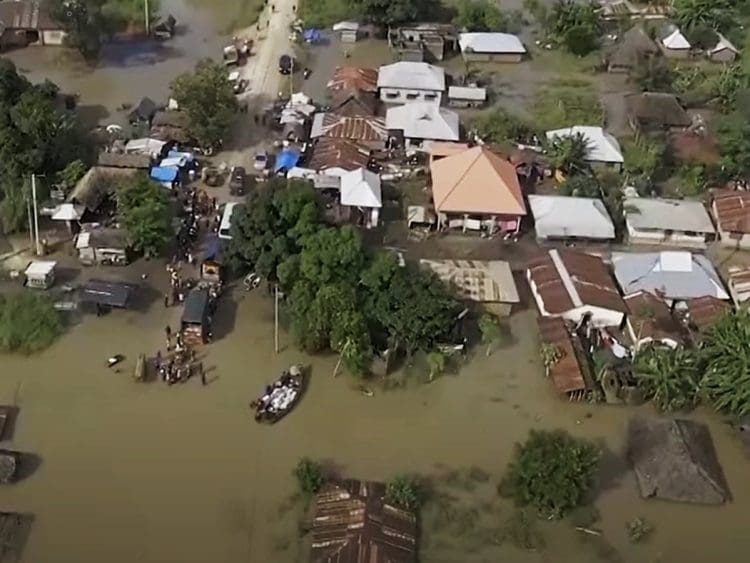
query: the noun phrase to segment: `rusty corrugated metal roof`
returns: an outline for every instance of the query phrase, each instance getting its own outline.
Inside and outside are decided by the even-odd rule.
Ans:
[[[384,120],[376,117],[354,116],[343,116],[332,113],[328,113],[323,116],[320,136],[342,138],[370,142],[384,142],[387,137],[387,133]]]
[[[689,325],[700,333],[704,332],[710,328],[718,321],[720,317],[731,309],[730,305],[725,301],[719,299],[712,296],[706,296],[697,298],[686,300],[689,317]]]
[[[378,70],[373,68],[350,66],[342,66],[335,69],[332,79],[327,84],[327,89],[333,93],[341,91],[356,92],[369,92],[373,93],[377,92]]]
[[[628,295],[624,299],[628,309],[628,319],[638,340],[642,341],[647,339],[660,340],[667,338],[679,342],[683,340],[680,326],[672,315],[665,301],[646,291]]]
[[[725,232],[746,233],[750,233],[750,192],[724,189],[716,189],[711,192],[713,203],[712,207],[720,230]]]
[[[559,359],[547,367],[548,373],[557,391],[562,394],[585,390],[586,386],[584,378],[573,343],[574,336],[569,332],[562,318],[548,317],[538,317],[537,320],[541,343],[554,348],[559,355]]]
[[[348,139],[332,138],[321,138],[313,147],[312,154],[307,163],[306,167],[317,171],[321,171],[330,168],[341,168],[350,171],[367,167],[370,158],[368,149],[361,147],[355,142]]]
[[[385,500],[385,486],[381,483],[367,482],[355,480],[346,480],[325,485],[317,496],[312,526],[312,545],[310,559],[312,563],[414,563],[416,559],[416,516],[411,512],[389,505]]]

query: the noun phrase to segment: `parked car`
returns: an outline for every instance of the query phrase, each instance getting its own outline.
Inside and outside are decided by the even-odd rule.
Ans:
[[[287,55],[282,55],[279,60],[279,73],[286,75],[291,74],[293,66],[293,60],[291,56]]]
[[[268,164],[268,154],[264,151],[260,151],[255,154],[253,166],[255,170],[260,171],[265,170]]]
[[[240,196],[245,194],[246,184],[246,172],[244,167],[236,166],[231,169],[229,185],[230,195]]]

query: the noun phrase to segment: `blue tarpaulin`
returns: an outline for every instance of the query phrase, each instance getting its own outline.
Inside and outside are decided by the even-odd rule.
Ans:
[[[221,242],[219,238],[215,236],[213,236],[208,239],[205,253],[204,260],[208,260],[219,261],[221,257]]]
[[[304,30],[303,35],[305,41],[311,43],[316,43],[320,40],[322,36],[320,30],[313,28],[309,28],[311,29]]]
[[[188,162],[192,162],[194,159],[194,154],[190,152],[173,150],[170,150],[167,155],[170,158],[184,158]]]
[[[158,166],[160,167],[154,167],[151,169],[150,176],[153,180],[160,182],[174,182],[179,174],[179,168],[176,166],[170,166],[164,167]]]
[[[300,159],[300,155],[297,150],[288,148],[283,150],[277,155],[275,163],[274,172],[284,171],[288,171],[296,166]]]

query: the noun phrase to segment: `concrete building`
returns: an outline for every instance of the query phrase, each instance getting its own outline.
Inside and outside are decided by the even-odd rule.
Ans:
[[[602,200],[594,198],[548,195],[528,195],[529,206],[534,219],[536,235],[538,240],[572,240],[606,241],[615,239],[615,228],[611,218]]]
[[[390,136],[394,137],[402,144],[407,147],[420,146],[423,141],[458,141],[460,136],[459,117],[456,112],[440,107],[432,103],[413,103],[387,109],[386,118],[386,126]]]
[[[527,51],[520,39],[516,36],[508,33],[486,32],[477,32],[475,33],[461,33],[458,40],[463,59],[468,62],[491,62],[518,63],[522,61]]]
[[[391,104],[403,104],[421,102],[440,104],[445,87],[445,74],[444,69],[427,63],[403,61],[379,67],[377,86],[379,90],[380,101]]]
[[[716,237],[716,230],[706,209],[700,201],[633,197],[624,199],[623,205],[628,241],[632,244],[667,245],[703,249]]]

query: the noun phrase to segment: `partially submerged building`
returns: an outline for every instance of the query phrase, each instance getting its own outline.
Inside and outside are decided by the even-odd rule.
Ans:
[[[393,104],[402,104],[418,102],[426,102],[440,105],[445,86],[445,73],[444,68],[421,62],[413,62],[402,61],[392,64],[381,66],[378,72],[378,81],[379,97],[382,102]]]
[[[635,131],[653,131],[657,130],[676,131],[681,130],[691,125],[692,120],[675,95],[666,93],[642,92],[625,96],[625,100],[629,123]]]
[[[515,167],[509,162],[480,145],[437,160],[433,160],[430,167],[434,206],[437,213],[440,227],[473,231],[485,230],[491,234],[497,232],[517,232],[522,218],[526,215],[526,209]]]
[[[559,395],[566,395],[572,399],[581,399],[591,384],[592,380],[589,366],[579,338],[574,331],[570,330],[562,318],[539,316],[537,320],[539,332],[542,360],[547,374]]]
[[[721,63],[732,63],[741,52],[723,35],[717,32],[717,43],[711,48],[706,51],[707,58],[711,61]]]
[[[716,324],[720,318],[731,310],[731,306],[727,301],[711,296],[690,299],[685,301],[685,309],[682,319],[691,336],[694,341],[699,342],[707,331]]]
[[[129,258],[129,244],[126,230],[121,229],[102,227],[84,227],[82,231],[76,236],[75,245],[80,262],[85,265],[127,265]]]
[[[406,61],[442,61],[448,51],[452,51],[456,49],[458,37],[455,27],[449,24],[429,23],[417,23],[398,27],[389,28],[387,36],[389,46],[396,51],[399,59]]]
[[[706,209],[700,201],[653,198],[630,197],[624,199],[623,205],[628,241],[632,244],[639,244],[677,246],[701,249],[716,238],[716,230]]]
[[[627,448],[628,458],[633,467],[642,497],[700,504],[722,504],[730,499],[730,492],[707,426],[693,420],[633,417],[628,425]]]
[[[625,295],[646,291],[668,301],[678,301],[701,297],[711,296],[721,300],[728,300],[729,296],[725,290],[718,274],[711,263],[705,256],[685,251],[663,251],[638,253],[612,252],[612,264],[615,276]]]
[[[385,498],[385,484],[353,480],[325,484],[316,496],[312,523],[310,563],[417,563],[417,521],[415,513],[392,505]]]
[[[485,88],[476,86],[449,86],[448,91],[448,105],[452,107],[463,108],[472,108],[481,107],[487,100],[487,91]]]
[[[750,248],[750,192],[742,190],[716,189],[711,191],[711,209],[718,228],[720,243],[724,246],[742,249]]]
[[[659,35],[659,46],[666,58],[687,59],[690,55],[692,47],[688,40],[678,27],[673,24],[666,24]]]
[[[0,3],[0,50],[16,47],[22,47],[33,45],[60,46],[64,44],[67,34],[62,24],[53,19],[46,3],[36,0],[5,0]]]
[[[504,316],[510,314],[513,305],[519,303],[520,299],[509,262],[497,260],[484,261],[474,260],[421,259],[420,266],[436,274],[438,278],[453,289],[458,296],[466,300],[481,304],[496,314]]]
[[[579,240],[602,241],[615,240],[615,228],[611,218],[602,200],[595,198],[549,195],[529,195],[528,200],[531,213],[534,219],[536,236],[540,240],[567,240],[574,239]]]
[[[513,34],[493,32],[460,33],[458,40],[463,59],[468,62],[494,62],[517,63],[522,61],[527,51],[520,38]]]
[[[546,137],[550,142],[556,138],[581,137],[587,142],[587,150],[586,161],[592,164],[597,164],[611,166],[618,168],[624,163],[624,158],[618,141],[601,127],[595,126],[574,126],[545,132]]]
[[[627,309],[616,284],[603,260],[597,256],[569,249],[551,249],[528,261],[526,267],[526,276],[540,315],[547,317],[559,317],[576,324],[580,323],[586,318],[593,326],[620,327],[623,323]]]

